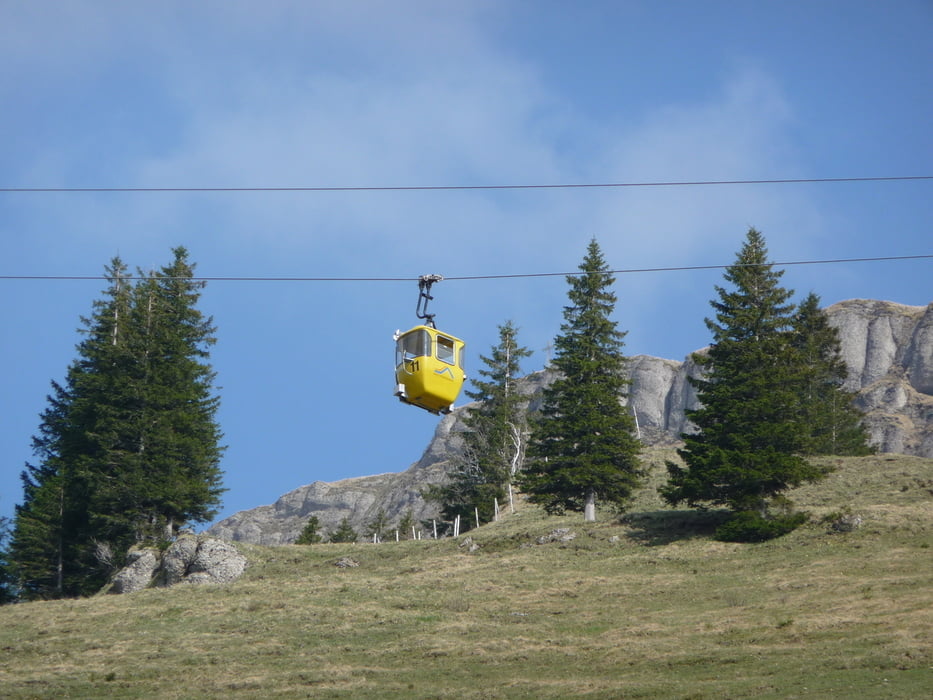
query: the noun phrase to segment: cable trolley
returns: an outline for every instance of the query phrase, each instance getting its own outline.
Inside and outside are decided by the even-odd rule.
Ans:
[[[437,330],[434,320],[435,315],[427,312],[428,302],[432,300],[431,285],[444,279],[439,275],[424,275],[419,278],[419,296],[415,315],[425,322],[403,333],[397,330],[393,337],[396,342],[395,374],[396,386],[395,395],[403,402],[426,410],[435,414],[449,414],[465,380],[463,365],[464,341],[451,335]]]

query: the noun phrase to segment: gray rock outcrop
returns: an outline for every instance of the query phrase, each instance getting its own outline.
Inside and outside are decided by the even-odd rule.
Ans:
[[[851,300],[833,305],[826,309],[830,322],[838,331],[842,348],[842,356],[850,372],[845,388],[857,393],[856,404],[866,415],[866,423],[873,442],[880,451],[933,457],[933,334],[933,304],[926,306],[908,306],[875,300]]]
[[[330,483],[318,481],[286,493],[274,503],[234,514],[211,527],[208,534],[222,539],[268,545],[288,544],[295,541],[312,515],[317,516],[323,533],[333,532],[345,516],[357,532],[362,532],[382,508],[389,522],[397,522],[410,509],[415,522],[436,517],[437,509],[420,497],[420,490],[431,483],[441,483],[445,478],[448,459],[461,449],[458,434],[462,429],[462,410],[458,409],[442,418],[421,458],[405,472],[353,478]]]
[[[839,332],[842,356],[850,371],[846,389],[855,392],[873,443],[882,451],[933,457],[933,306],[907,306],[884,301],[848,300],[826,308],[829,321]],[[349,479],[332,483],[316,482],[283,495],[275,504],[242,511],[214,525],[207,533],[220,538],[260,544],[283,544],[295,541],[311,514],[318,517],[325,532],[333,529],[345,516],[359,532],[382,508],[390,522],[397,521],[409,508],[417,521],[436,517],[437,510],[421,498],[418,491],[427,484],[443,482],[450,457],[461,450],[462,415],[470,408],[465,406],[442,418],[421,459],[404,472]],[[648,445],[675,444],[690,427],[685,410],[698,407],[697,394],[687,378],[699,375],[692,354],[681,362],[642,355],[629,358],[628,371],[631,382],[626,400],[637,420],[640,439]],[[542,370],[522,379],[524,392],[531,394],[530,409],[539,408],[542,389],[555,379],[552,370]]]
[[[152,548],[132,549],[128,555],[128,563],[114,578],[107,592],[117,594],[134,592],[151,586],[164,587],[181,584],[229,583],[238,579],[246,569],[247,560],[231,543],[203,535],[186,534],[181,536],[166,549],[164,553]]]
[[[117,594],[134,592],[145,588],[149,586],[159,565],[159,558],[157,550],[148,549],[131,549],[127,556],[128,563],[114,578],[110,586],[109,592]]]

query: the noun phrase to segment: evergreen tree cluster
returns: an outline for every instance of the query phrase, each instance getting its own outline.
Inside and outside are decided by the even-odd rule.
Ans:
[[[22,598],[38,598],[83,595],[97,591],[133,544],[168,540],[185,524],[211,520],[221,500],[221,436],[215,417],[219,400],[213,389],[214,374],[207,361],[209,347],[215,343],[214,326],[196,308],[204,283],[192,280],[194,268],[184,247],[173,249],[173,262],[157,271],[131,278],[123,262],[115,257],[106,269],[107,288],[104,298],[94,302],[91,317],[83,318],[82,339],[62,385],[54,381],[33,446],[37,460],[23,471],[24,502],[16,507],[9,550],[10,568]]]
[[[719,531],[723,539],[750,540],[765,539],[786,532],[804,521],[782,493],[805,482],[819,480],[825,473],[806,458],[815,454],[863,454],[868,451],[866,434],[851,403],[852,396],[841,388],[847,372],[839,356],[839,337],[828,324],[815,294],[810,294],[799,307],[789,302],[793,292],[779,285],[783,271],[775,270],[769,260],[763,235],[751,228],[734,264],[724,274],[729,287],[715,287],[719,298],[711,302],[716,317],[705,321],[714,338],[707,353],[693,356],[705,374],[692,380],[701,406],[687,415],[698,430],[684,435],[685,447],[678,452],[685,464],[668,463],[669,482],[660,492],[672,506],[682,502],[694,507],[725,506],[735,514]]]
[[[683,436],[682,464],[669,463],[669,481],[660,492],[672,506],[685,501],[690,507],[726,506],[734,515],[721,529],[721,537],[751,541],[781,535],[804,521],[782,492],[824,474],[807,459],[816,454],[863,454],[871,452],[851,393],[842,390],[847,370],[840,357],[840,340],[811,292],[799,306],[791,302],[793,291],[780,286],[781,271],[775,270],[769,260],[763,235],[751,228],[734,264],[724,272],[728,287],[715,287],[719,298],[710,302],[716,314],[705,321],[714,338],[708,352],[693,355],[704,374],[693,380],[701,406],[688,414],[695,430]],[[578,274],[568,276],[568,300],[560,333],[554,340],[556,379],[544,391],[542,408],[530,419],[524,410],[529,398],[514,390],[518,359],[528,354],[517,342],[517,331],[511,323],[501,327],[499,345],[495,346],[469,396],[480,403],[466,414],[465,449],[446,484],[426,489],[424,496],[441,504],[443,517],[470,523],[476,510],[488,522],[494,498],[502,500],[505,488],[516,481],[531,501],[542,504],[548,512],[583,511],[586,521],[595,519],[597,501],[623,509],[641,477],[634,421],[625,404],[624,335],[611,318],[618,298],[610,291],[614,280],[595,240],[590,242]]]
[[[415,539],[414,529],[421,525],[415,521],[412,508],[405,511],[394,526],[390,522],[384,509],[380,508],[366,525],[364,533],[367,542],[379,542],[394,532],[400,540]],[[348,516],[344,517],[329,536],[323,530],[319,518],[315,515],[311,515],[294,543],[298,545],[308,545],[326,542],[337,543],[353,543],[358,541],[360,535],[353,527]]]

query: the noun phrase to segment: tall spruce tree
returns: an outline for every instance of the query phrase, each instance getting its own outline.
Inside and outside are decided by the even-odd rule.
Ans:
[[[841,345],[837,329],[830,325],[827,315],[820,307],[820,297],[812,291],[799,306],[793,320],[791,343],[800,356],[804,374],[801,386],[801,419],[808,432],[802,452],[811,455],[866,455],[873,451],[868,442],[868,435],[862,423],[863,416],[854,404],[855,394],[842,388],[849,373],[841,355]]]
[[[176,248],[172,265],[131,285],[124,264],[116,257],[106,271],[109,286],[104,300],[95,301],[91,318],[85,318],[77,358],[69,367],[64,385],[55,384],[33,445],[39,462],[23,472],[24,501],[16,510],[11,548],[13,567],[26,598],[89,594],[99,588],[133,543],[167,537],[187,522],[202,522],[212,517],[220,495],[220,433],[213,418],[218,404],[212,389],[213,372],[205,361],[208,346],[214,342],[212,324],[194,308],[203,283],[192,281],[193,269],[183,248]]]
[[[477,512],[482,523],[493,520],[496,501],[504,503],[515,474],[521,469],[528,438],[528,426],[525,408],[528,397],[521,391],[517,381],[521,373],[521,360],[532,355],[531,351],[519,345],[517,339],[518,329],[509,321],[499,327],[499,341],[488,356],[479,357],[487,368],[478,370],[481,379],[470,380],[474,388],[465,392],[476,404],[469,409],[463,420],[467,430],[463,433],[464,453],[454,460],[454,467],[447,483],[428,487],[423,493],[424,498],[440,503],[443,517],[451,522],[459,515],[463,524],[472,523]]]
[[[125,366],[123,352],[129,336],[130,285],[126,268],[119,258],[114,258],[104,271],[109,286],[105,298],[94,302],[92,316],[82,318],[82,339],[77,348],[79,357],[69,365],[64,385],[53,381],[47,407],[42,414],[38,433],[33,439],[33,450],[40,462],[27,465],[22,477],[24,490],[23,503],[16,506],[10,555],[20,591],[24,598],[43,598],[92,593],[103,583],[108,572],[96,555],[97,544],[108,538],[90,527],[98,482],[91,464],[98,464],[97,471],[109,465],[108,446],[116,421],[113,412],[122,399],[112,381]]]
[[[144,480],[148,486],[147,496],[136,507],[139,514],[137,526],[147,538],[170,537],[187,522],[204,522],[213,517],[222,492],[220,463],[222,434],[214,418],[220,402],[213,392],[215,374],[207,361],[209,349],[216,341],[212,319],[203,316],[196,306],[205,282],[194,280],[194,265],[189,262],[186,248],[173,249],[174,262],[138,285],[137,306],[142,332],[139,354],[146,393],[141,409],[143,417],[138,436],[138,450],[144,469]]]
[[[778,284],[783,273],[770,264],[764,237],[752,227],[734,263],[723,275],[732,288],[715,287],[719,299],[711,302],[716,317],[705,321],[714,338],[707,354],[694,354],[694,359],[705,371],[701,378],[690,380],[697,392],[701,407],[687,413],[697,432],[684,435],[685,447],[678,451],[687,467],[668,462],[669,482],[660,492],[670,504],[685,502],[692,507],[708,504],[727,506],[748,521],[762,533],[780,531],[764,524],[772,505],[788,503],[778,496],[791,487],[820,478],[824,473],[801,456],[808,437],[800,418],[801,390],[804,374],[798,353],[790,342],[795,308],[789,301],[792,293]],[[789,527],[800,521],[784,518]]]
[[[554,342],[555,356],[551,365],[558,373],[557,379],[545,390],[540,418],[533,425],[528,462],[522,477],[522,484],[531,501],[543,504],[548,513],[559,513],[566,510],[583,511],[586,521],[595,520],[597,499],[619,506],[624,504],[639,481],[639,444],[635,436],[634,420],[621,403],[628,381],[624,378],[623,334],[611,318],[617,298],[609,289],[614,281],[597,242],[592,239],[580,268],[581,274],[567,276],[569,305],[564,308],[564,322]]]
[[[66,593],[66,576],[69,584],[68,592],[76,595],[81,591],[72,589],[74,567],[72,554],[74,550],[69,537],[72,533],[66,529],[64,476],[55,468],[44,469],[28,464],[23,474],[24,498],[22,505],[16,505],[9,551],[9,571],[21,598],[28,600],[60,597]]]
[[[480,359],[487,367],[478,369],[478,374],[485,379],[471,380],[473,388],[464,393],[478,404],[463,420],[471,430],[464,437],[483,471],[502,484],[508,483],[522,467],[528,434],[526,406],[528,395],[523,392],[518,381],[522,373],[520,361],[531,356],[532,352],[518,343],[518,329],[511,320],[498,327],[499,340],[488,357],[481,354]]]

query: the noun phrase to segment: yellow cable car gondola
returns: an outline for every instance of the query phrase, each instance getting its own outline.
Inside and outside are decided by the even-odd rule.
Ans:
[[[449,413],[464,383],[463,354],[465,343],[452,335],[438,331],[434,323],[434,314],[427,314],[427,303],[434,298],[430,294],[431,285],[444,278],[437,275],[425,275],[419,279],[419,299],[416,314],[419,319],[424,319],[426,323],[414,327],[404,333],[397,331],[394,336],[396,343],[395,395],[403,402],[422,408],[434,414]]]

